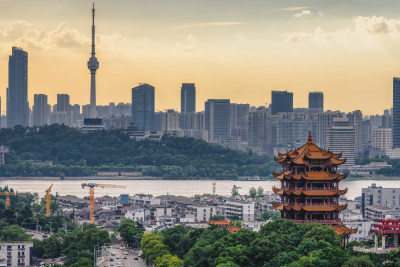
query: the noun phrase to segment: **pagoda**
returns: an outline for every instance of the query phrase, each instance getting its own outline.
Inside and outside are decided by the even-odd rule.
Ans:
[[[336,154],[328,150],[322,149],[313,143],[310,131],[307,143],[298,149],[288,151],[285,154],[279,153],[279,158],[275,158],[276,162],[282,165],[283,171],[279,174],[274,172],[273,176],[281,181],[281,188],[273,187],[273,191],[277,194],[281,196],[281,203],[273,203],[274,209],[281,211],[281,218],[293,220],[297,223],[301,224],[308,223],[318,223],[332,226],[339,235],[343,235],[342,242],[343,246],[351,233],[355,233],[358,229],[350,229],[344,226],[339,217],[339,212],[347,208],[347,205],[339,205],[339,197],[347,192],[347,188],[343,190],[339,189],[339,182],[347,177],[347,173],[343,174],[338,173],[338,167],[346,162],[346,159],[341,159],[342,153]]]

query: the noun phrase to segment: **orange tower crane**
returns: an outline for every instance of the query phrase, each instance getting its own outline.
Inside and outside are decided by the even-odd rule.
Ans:
[[[93,224],[94,224],[94,187],[109,188],[126,188],[125,186],[108,184],[104,184],[88,183],[83,183],[81,184],[82,188],[89,187],[90,191],[90,199],[89,197],[90,203],[89,201],[90,207],[90,223]]]
[[[25,197],[26,193],[10,192],[0,192],[0,195],[6,196],[6,207],[7,209],[10,205],[10,195],[24,195]]]
[[[46,195],[46,216],[49,217],[50,215],[50,205],[51,203],[50,198],[50,194],[53,184],[51,184],[51,185],[46,191],[45,189]]]

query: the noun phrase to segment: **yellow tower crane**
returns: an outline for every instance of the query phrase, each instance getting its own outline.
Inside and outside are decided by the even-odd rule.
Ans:
[[[50,215],[50,206],[51,208],[50,194],[53,184],[51,184],[51,185],[46,191],[45,189],[46,195],[46,216],[49,217]]]
[[[6,207],[7,209],[10,205],[10,195],[24,195],[25,197],[26,193],[10,192],[0,192],[0,195],[6,196]]]
[[[125,186],[108,184],[104,184],[88,183],[83,183],[81,184],[82,188],[89,187],[90,191],[90,196],[89,200],[90,200],[89,204],[90,208],[90,223],[93,224],[94,224],[94,187],[109,188],[126,188]]]

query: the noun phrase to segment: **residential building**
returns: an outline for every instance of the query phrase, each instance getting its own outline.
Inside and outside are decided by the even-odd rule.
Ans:
[[[280,112],[293,112],[293,94],[292,92],[284,91],[272,91],[271,94],[271,115],[274,115]]]
[[[28,95],[28,53],[22,49],[16,47],[12,47],[12,54],[9,58],[9,74],[8,78],[7,99],[7,127],[12,128],[17,125],[28,126],[29,122],[29,107],[27,95]]]
[[[196,111],[196,91],[195,84],[193,83],[182,83],[181,92],[181,113],[195,113]]]
[[[227,137],[231,137],[230,113],[230,99],[209,99],[205,104],[205,128],[208,132],[209,136],[209,142],[215,141],[219,138]]]
[[[377,128],[372,130],[372,149],[380,151],[382,151],[382,154],[385,155],[387,150],[392,149],[393,145],[392,133],[392,129],[390,128]]]
[[[396,148],[400,148],[400,78],[398,77],[394,77],[393,80],[393,147]]]
[[[154,131],[154,124],[155,102],[155,88],[150,85],[145,83],[133,88],[132,91],[132,121],[136,127],[140,130],[145,131]]]
[[[32,263],[32,255],[33,243],[31,242],[1,242],[0,245],[0,249],[1,253],[7,257],[7,266],[30,266]]]
[[[245,222],[251,222],[255,220],[255,206],[254,202],[241,201],[237,200],[229,200],[227,201],[226,201],[223,207],[223,215],[229,218],[235,215],[237,215],[239,219]]]

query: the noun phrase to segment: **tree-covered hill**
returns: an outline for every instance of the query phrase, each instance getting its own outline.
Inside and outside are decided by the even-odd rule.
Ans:
[[[264,165],[255,164],[257,158],[245,153],[231,150],[191,138],[180,138],[164,136],[160,142],[147,140],[137,141],[131,139],[120,130],[110,131],[97,131],[84,134],[77,129],[59,125],[53,125],[35,129],[29,129],[21,127],[0,130],[0,138],[1,144],[8,146],[11,152],[6,155],[7,164],[0,171],[1,176],[39,176],[43,175],[58,176],[85,176],[94,174],[97,170],[131,170],[142,171],[144,175],[155,176],[160,176],[171,179],[200,177],[233,178],[244,175],[249,176],[257,175],[264,176],[269,176],[274,165],[269,158],[264,158]],[[53,167],[32,165],[26,162],[28,160],[53,160]]]

